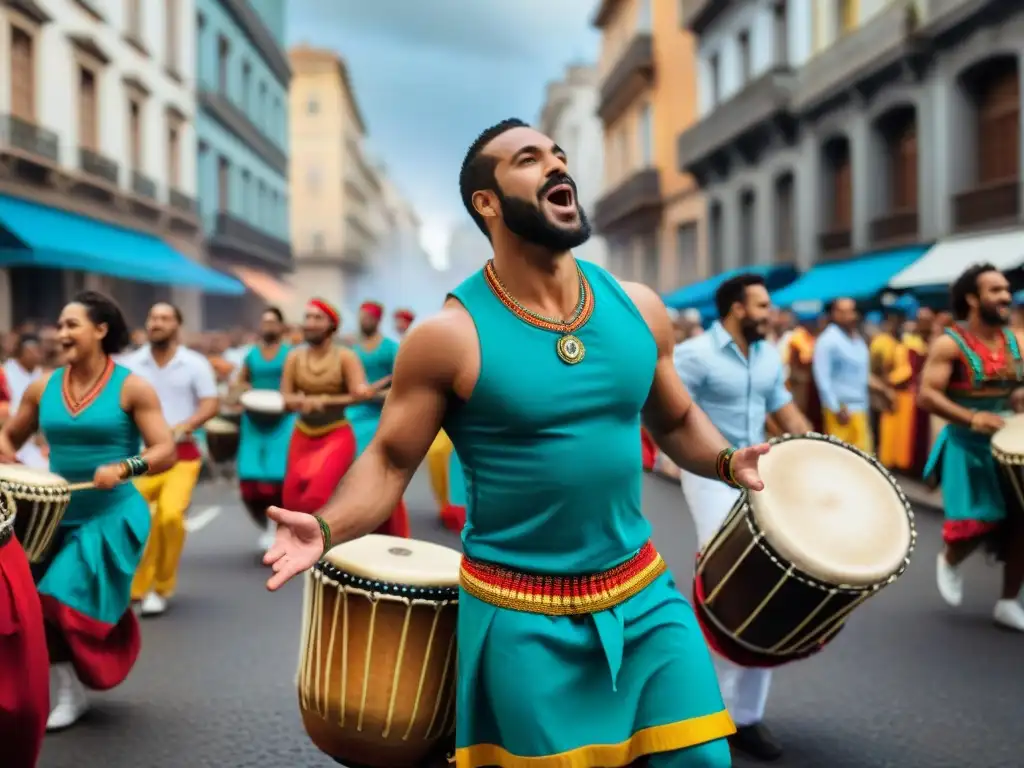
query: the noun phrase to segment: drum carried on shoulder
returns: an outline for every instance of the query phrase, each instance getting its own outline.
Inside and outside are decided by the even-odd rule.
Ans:
[[[34,564],[45,559],[71,498],[71,486],[59,475],[18,464],[0,464],[0,545],[4,544],[11,535],[15,536],[21,544],[29,561]]]
[[[760,472],[766,488],[761,492],[743,491],[717,534],[699,556],[694,582],[696,612],[710,646],[723,657],[746,667],[773,667],[815,654],[835,637],[852,611],[905,573],[915,545],[916,533],[911,505],[891,474],[874,458],[835,438],[813,434],[773,438],[771,451],[760,459]]]
[[[303,629],[297,682],[301,715],[307,733],[319,749],[342,764],[381,768],[413,768],[449,748],[455,731],[456,633],[460,552],[433,543],[373,534],[336,546],[306,575]]]

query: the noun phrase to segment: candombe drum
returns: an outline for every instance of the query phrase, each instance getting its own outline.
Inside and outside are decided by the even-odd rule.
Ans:
[[[70,485],[59,475],[17,464],[0,464],[0,545],[12,535],[17,537],[31,563],[37,563],[44,560],[71,498]]]
[[[279,419],[286,411],[284,396],[278,390],[250,390],[241,394],[239,402],[246,413],[255,420],[273,421]]]
[[[432,543],[373,534],[335,547],[306,575],[301,646],[297,683],[300,709],[305,729],[318,748],[341,764],[383,768],[412,768],[431,758],[451,740],[455,730],[456,630],[460,552]]]
[[[853,610],[904,574],[915,546],[916,533],[911,506],[892,475],[870,456],[835,438],[814,434],[773,438],[771,451],[760,459],[759,469],[766,488],[760,492],[742,492],[720,530],[699,555],[694,584],[696,612],[710,646],[727,659],[747,667],[773,667],[814,654],[834,638]]]
[[[1000,469],[1001,483],[1008,513],[1018,518],[1024,516],[1024,413],[1008,417],[1004,426],[991,438],[991,453]]]
[[[236,457],[239,445],[239,428],[237,424],[223,416],[218,416],[207,422],[204,427],[208,451],[212,461],[218,464],[230,462]]]

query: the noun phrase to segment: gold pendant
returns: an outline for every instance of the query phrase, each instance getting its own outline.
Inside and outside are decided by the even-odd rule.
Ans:
[[[584,359],[586,351],[582,341],[577,337],[570,334],[566,334],[558,339],[556,346],[557,353],[561,360],[567,364],[574,365],[580,362]]]

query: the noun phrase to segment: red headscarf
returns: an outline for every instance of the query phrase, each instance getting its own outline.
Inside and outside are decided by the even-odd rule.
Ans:
[[[314,309],[323,313],[330,319],[335,328],[340,327],[340,314],[338,310],[324,300],[319,298],[313,298],[308,303],[308,308]]]
[[[383,305],[378,302],[372,301],[365,301],[360,307],[360,312],[365,312],[373,317],[378,321],[380,321],[383,315]]]
[[[394,319],[399,320],[403,320],[410,325],[415,319],[414,313],[408,309],[399,309],[394,312]]]

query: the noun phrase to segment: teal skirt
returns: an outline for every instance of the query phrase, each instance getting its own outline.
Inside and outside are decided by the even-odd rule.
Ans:
[[[989,437],[955,425],[946,425],[938,436],[925,469],[925,477],[934,477],[941,482],[942,495],[946,521],[976,521],[997,524],[1006,518],[1006,505],[1000,482],[999,469],[991,453],[991,441]]]
[[[246,480],[276,483],[283,482],[287,466],[287,455],[295,420],[294,414],[271,418],[243,414],[240,424],[240,436],[237,460],[237,473],[240,480]]]
[[[457,768],[594,768],[627,765],[648,754],[652,768],[731,765],[728,746],[722,739],[736,730],[723,704],[710,655],[692,609],[677,589],[670,574],[665,573],[640,593],[609,610],[582,616],[550,616],[498,608],[461,591],[458,617]]]

